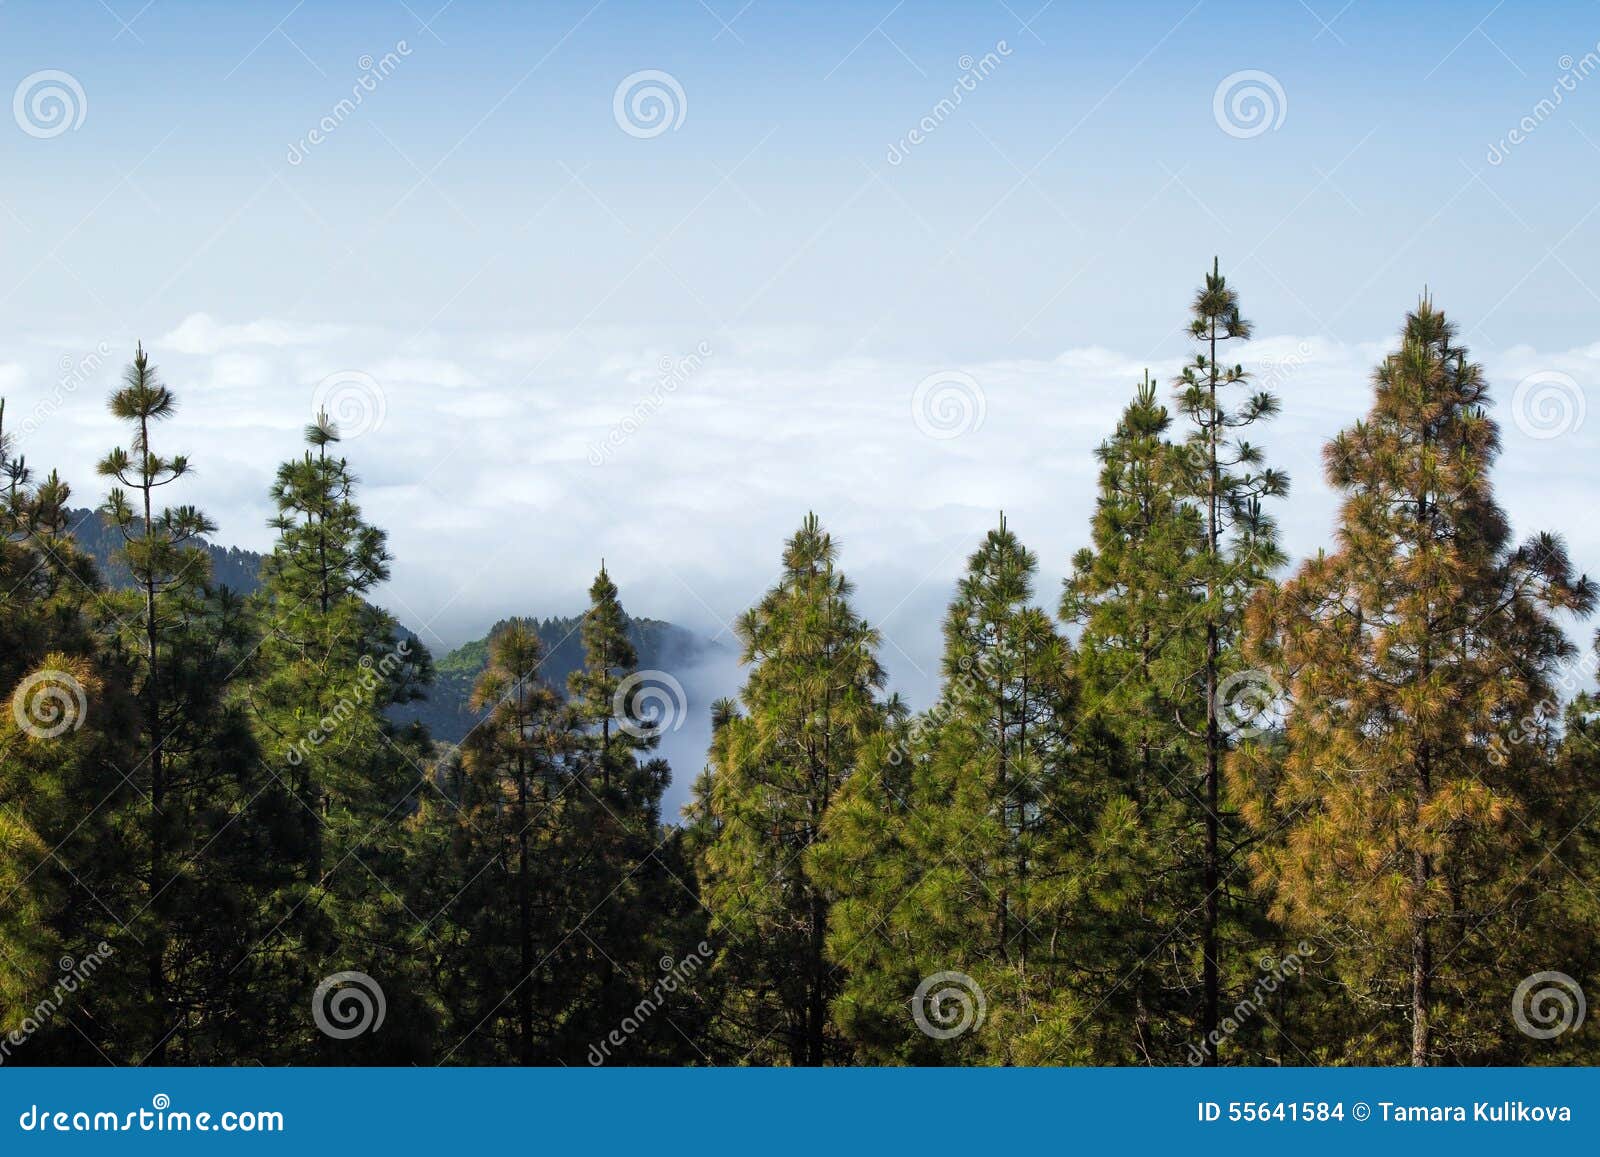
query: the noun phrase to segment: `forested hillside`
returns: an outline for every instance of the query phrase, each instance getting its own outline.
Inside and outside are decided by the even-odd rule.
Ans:
[[[501,620],[483,638],[470,641],[435,662],[435,678],[424,697],[392,708],[390,718],[399,725],[421,722],[437,742],[456,744],[483,715],[469,706],[474,683],[487,664],[490,639],[514,620]],[[639,654],[642,669],[685,670],[700,662],[712,645],[693,633],[658,619],[629,619],[629,637]],[[121,556],[123,542],[114,524],[101,512],[81,508],[64,511],[69,533],[79,548],[92,559],[103,581],[112,588],[136,589],[136,580]],[[536,632],[547,649],[541,670],[546,680],[558,688],[565,688],[568,677],[583,664],[579,616],[520,619]],[[261,587],[262,554],[201,539],[195,544],[207,554],[211,580],[241,595],[251,595]],[[401,633],[414,641],[417,637],[402,626]]]
[[[0,874],[0,1060],[27,1064],[1520,1065],[1600,1062],[1583,995],[1600,965],[1600,726],[1588,625],[1597,594],[1554,527],[1517,539],[1494,491],[1500,440],[1487,378],[1440,309],[1424,295],[1373,370],[1366,416],[1329,435],[1321,467],[1339,502],[1323,548],[1292,562],[1279,545],[1278,518],[1296,493],[1272,451],[1273,419],[1306,400],[1280,396],[1244,367],[1252,330],[1235,288],[1214,264],[1184,318],[1193,354],[1171,381],[1129,381],[1125,407],[1098,447],[1096,504],[1059,590],[1039,587],[1040,560],[1002,515],[972,548],[944,613],[940,695],[917,713],[888,684],[880,629],[861,614],[847,549],[800,497],[771,585],[737,620],[743,687],[711,706],[712,741],[680,823],[663,814],[661,676],[706,657],[704,647],[668,624],[637,618],[603,564],[578,618],[509,620],[439,662],[371,598],[396,565],[384,530],[366,521],[337,423],[320,411],[262,484],[275,512],[270,553],[218,552],[206,512],[181,502],[191,461],[176,394],[140,346],[110,402],[123,436],[104,450],[97,484],[27,467],[0,417]],[[258,584],[223,580],[258,563]]]
[[[104,513],[84,508],[75,508],[64,512],[70,532],[79,548],[93,560],[102,579],[108,586],[131,589],[137,584],[121,553],[124,543],[115,525]],[[212,581],[245,595],[253,593],[259,588],[262,556],[255,552],[235,547],[225,547],[202,538],[196,545],[207,554]]]
[[[420,720],[438,742],[457,743],[484,714],[470,706],[473,686],[488,665],[491,640],[515,623],[526,627],[539,637],[544,649],[541,671],[546,681],[556,688],[565,688],[571,675],[582,667],[581,616],[512,619],[497,622],[485,637],[468,642],[434,662],[435,681],[426,699],[396,709],[396,721]],[[663,621],[644,618],[627,619],[627,637],[637,653],[640,669],[681,672],[697,665],[714,647],[693,633]]]

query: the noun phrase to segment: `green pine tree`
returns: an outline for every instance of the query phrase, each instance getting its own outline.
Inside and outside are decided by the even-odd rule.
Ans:
[[[1170,441],[1172,421],[1147,373],[1112,436],[1098,449],[1101,471],[1090,545],[1077,553],[1063,591],[1061,617],[1081,629],[1075,666],[1081,699],[1085,775],[1114,786],[1134,804],[1130,822],[1103,850],[1104,864],[1116,874],[1096,901],[1113,907],[1098,948],[1101,1014],[1132,1027],[1127,1034],[1106,1034],[1103,1059],[1112,1063],[1180,1064],[1201,1034],[1200,1009],[1190,995],[1202,989],[1201,915],[1205,906],[1206,800],[1203,781],[1206,704],[1195,696],[1196,673],[1205,669],[1207,640],[1202,595],[1187,580],[1207,551],[1203,511],[1190,500],[1185,450]]]
[[[810,513],[784,550],[782,577],[738,623],[744,661],[751,669],[741,696],[747,714],[727,721],[719,730],[709,805],[716,838],[703,851],[701,873],[714,931],[723,945],[718,971],[728,990],[723,1022],[733,1050],[750,1060],[813,1066],[848,1057],[849,1049],[832,1028],[829,1011],[840,980],[826,953],[830,897],[812,876],[805,853],[819,839],[827,810],[854,772],[858,750],[885,724],[886,708],[879,695],[885,678],[876,658],[877,632],[851,609],[851,585],[837,565],[837,546]]]
[[[1218,359],[1220,344],[1249,339],[1252,327],[1241,315],[1237,296],[1215,265],[1193,300],[1190,334],[1203,347],[1178,378],[1177,406],[1189,426],[1187,438],[1190,495],[1200,506],[1205,536],[1204,549],[1188,572],[1188,583],[1205,597],[1200,612],[1206,639],[1205,655],[1194,682],[1205,706],[1202,791],[1205,829],[1202,868],[1200,1031],[1209,1041],[1219,1029],[1224,981],[1224,922],[1237,914],[1223,911],[1225,899],[1231,898],[1237,823],[1222,799],[1222,766],[1230,744],[1230,728],[1223,716],[1225,691],[1240,684],[1225,682],[1239,673],[1238,641],[1244,610],[1254,589],[1283,561],[1273,520],[1263,511],[1262,500],[1287,494],[1287,476],[1263,464],[1263,454],[1244,437],[1253,425],[1278,413],[1278,400],[1269,390],[1258,390],[1235,403],[1228,394],[1248,385],[1249,374],[1238,364],[1225,368]],[[1215,1052],[1207,1050],[1203,1063],[1216,1064]]]
[[[270,1012],[235,972],[241,947],[257,941],[262,868],[270,856],[248,811],[265,778],[245,717],[230,692],[253,655],[255,636],[242,599],[210,585],[208,558],[197,539],[215,526],[194,506],[157,507],[158,496],[191,471],[187,457],[158,455],[152,433],[176,412],[176,400],[140,346],[109,406],[113,415],[133,427],[131,446],[108,452],[99,471],[115,482],[103,510],[122,536],[119,557],[135,579],[136,591],[105,600],[118,616],[111,628],[112,660],[127,667],[138,703],[142,752],[126,776],[137,788],[145,814],[135,837],[142,842],[141,900],[125,918],[133,934],[128,954],[144,961],[140,999],[117,1035],[122,1056],[145,1063],[251,1057],[256,1041],[251,1025]]]
[[[570,707],[580,727],[575,774],[579,782],[563,812],[571,845],[581,850],[582,932],[572,939],[579,959],[575,967],[590,979],[590,987],[577,997],[568,1038],[599,1040],[630,1019],[637,1025],[609,1055],[614,1063],[653,1063],[696,1056],[685,1040],[682,1026],[702,1023],[706,1011],[693,986],[679,984],[682,970],[661,968],[662,960],[688,960],[705,933],[703,912],[692,884],[681,834],[663,829],[660,804],[672,777],[668,763],[655,755],[661,732],[685,706],[665,672],[641,672],[618,591],[602,561],[580,629],[585,661],[568,679]],[[662,980],[675,972],[671,1005],[658,1013],[653,1004],[663,998]],[[642,1001],[650,1002],[650,1016],[634,1016]]]
[[[347,1043],[315,1032],[310,996],[322,976],[353,969],[381,976],[389,1002],[403,1007],[411,918],[400,898],[408,874],[397,833],[425,786],[426,736],[393,726],[385,712],[422,695],[432,669],[426,649],[365,596],[389,575],[385,534],[364,521],[355,497],[358,481],[345,458],[333,452],[340,440],[337,428],[324,413],[304,431],[310,450],[280,466],[271,493],[278,541],[262,565],[262,588],[255,601],[262,636],[247,693],[264,763],[274,781],[254,807],[280,840],[273,934],[250,953],[259,986],[282,991],[284,1047],[296,1056],[312,1045],[336,1060],[405,1058],[410,1041],[400,1031]]]
[[[927,715],[871,743],[824,825],[825,838],[811,856],[815,874],[839,895],[830,932],[830,954],[849,977],[836,1005],[838,1020],[870,1056],[919,1062],[1036,1063],[1069,1041],[1087,1010],[1076,1002],[1078,957],[1088,928],[1085,890],[1095,873],[1089,857],[1101,807],[1075,775],[1069,651],[1047,614],[1032,605],[1037,561],[1002,519],[971,558],[945,622],[944,682],[940,700]]]

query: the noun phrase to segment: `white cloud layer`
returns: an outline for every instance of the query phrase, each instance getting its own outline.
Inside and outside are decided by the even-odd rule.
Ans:
[[[351,438],[344,447],[363,479],[366,512],[389,531],[397,563],[380,600],[440,650],[513,613],[574,613],[603,555],[631,612],[670,619],[728,641],[731,624],[772,579],[783,540],[812,509],[837,536],[863,612],[883,627],[886,665],[914,704],[927,704],[937,683],[940,615],[964,559],[1001,510],[1042,560],[1039,601],[1052,607],[1071,553],[1085,542],[1095,493],[1094,447],[1108,434],[1146,366],[1137,356],[1094,346],[1039,360],[1000,359],[958,366],[876,359],[829,346],[826,334],[806,329],[711,333],[627,330],[419,333],[260,320],[236,325],[195,313],[149,347],[181,403],[156,448],[189,452],[199,472],[170,497],[203,506],[221,526],[220,540],[261,550],[269,544],[267,488],[277,462],[296,452],[321,382],[337,373]],[[1505,447],[1496,484],[1519,532],[1548,527],[1566,533],[1578,565],[1600,571],[1600,528],[1585,515],[1595,489],[1600,420],[1582,413],[1600,385],[1600,344],[1561,352],[1512,347],[1487,362]],[[1279,509],[1287,550],[1298,558],[1328,543],[1335,501],[1320,477],[1320,445],[1368,407],[1371,369],[1386,347],[1276,334],[1246,346],[1249,364],[1281,394],[1283,415],[1252,437],[1292,476],[1292,498]],[[131,336],[109,341],[112,353],[78,385],[62,369],[96,345],[56,336],[12,339],[0,369],[8,420],[33,466],[60,468],[86,506],[102,498],[93,462],[121,437],[102,404],[133,347]],[[1184,358],[1176,353],[1147,367],[1167,384]]]

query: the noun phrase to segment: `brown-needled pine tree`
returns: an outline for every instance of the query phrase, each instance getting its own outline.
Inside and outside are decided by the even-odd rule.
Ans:
[[[1252,856],[1256,879],[1291,932],[1332,944],[1328,956],[1362,1028],[1337,1056],[1344,1061],[1430,1065],[1491,1057],[1516,1032],[1506,999],[1519,978],[1539,968],[1560,968],[1560,945],[1541,944],[1528,920],[1538,900],[1550,843],[1563,837],[1544,816],[1543,752],[1518,734],[1523,722],[1557,699],[1551,676],[1574,651],[1553,617],[1556,612],[1588,613],[1595,599],[1590,582],[1573,576],[1561,541],[1545,534],[1514,546],[1506,516],[1495,502],[1489,474],[1501,447],[1482,368],[1471,362],[1442,313],[1426,297],[1406,320],[1399,348],[1377,367],[1371,412],[1326,446],[1326,478],[1342,496],[1334,550],[1307,561],[1290,581],[1265,590],[1250,614],[1250,652],[1288,692],[1285,744],[1246,744],[1235,756],[1232,780],[1253,829],[1279,832]]]

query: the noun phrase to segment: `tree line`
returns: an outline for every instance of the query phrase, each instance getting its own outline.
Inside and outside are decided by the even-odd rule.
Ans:
[[[1425,297],[1374,374],[1370,412],[1327,444],[1322,465],[1341,502],[1330,546],[1289,571],[1274,522],[1290,484],[1254,439],[1280,406],[1234,354],[1252,336],[1235,291],[1214,265],[1191,306],[1195,353],[1167,393],[1146,374],[1102,446],[1095,514],[1058,594],[1037,590],[1038,560],[1002,517],[970,557],[945,616],[941,695],[918,713],[888,689],[877,630],[856,611],[837,543],[813,514],[785,544],[779,580],[737,623],[747,676],[738,697],[714,703],[712,748],[679,824],[661,816],[669,776],[618,589],[602,563],[578,627],[585,659],[559,689],[546,681],[538,625],[512,620],[494,632],[471,706],[484,717],[457,746],[393,722],[391,708],[427,695],[432,659],[369,595],[390,575],[386,534],[363,518],[336,424],[319,414],[271,484],[276,542],[246,597],[211,576],[203,511],[165,501],[192,468],[163,438],[178,404],[141,347],[109,403],[128,436],[99,463],[131,590],[108,586],[67,523],[71,489],[54,471],[39,478],[0,430],[0,866],[0,1062],[41,1064],[1459,1064],[1594,1063],[1581,986],[1596,962],[1600,718],[1587,688],[1596,662],[1564,629],[1593,610],[1596,591],[1551,532],[1515,542],[1490,478],[1500,445],[1483,373]]]

